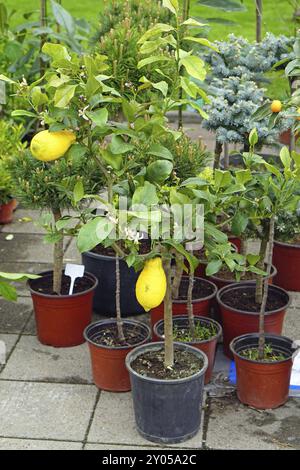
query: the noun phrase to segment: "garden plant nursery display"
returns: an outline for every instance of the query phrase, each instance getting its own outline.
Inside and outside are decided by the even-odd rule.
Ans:
[[[300,37],[261,33],[262,2],[222,2],[178,0],[147,1],[125,0],[104,2],[97,26],[71,15],[66,1],[42,0],[33,12],[24,15],[24,24],[18,24],[19,13],[0,3],[0,344],[6,356],[0,367],[0,447],[106,450],[100,458],[102,465],[197,465],[199,449],[275,449],[286,446],[300,449],[299,318],[299,225],[300,203],[299,102]],[[257,42],[232,34],[217,41],[210,40],[214,26],[228,24],[223,11],[243,15],[247,8],[257,15]],[[131,449],[145,452],[138,457],[125,452]],[[286,146],[281,143],[284,131],[290,137]]]

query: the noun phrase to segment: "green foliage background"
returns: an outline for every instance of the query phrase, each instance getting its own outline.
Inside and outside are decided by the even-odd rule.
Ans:
[[[218,24],[213,24],[209,36],[210,39],[217,39],[221,40],[231,32],[237,35],[242,35],[250,39],[255,39],[255,4],[254,0],[243,0],[248,11],[242,12],[235,12],[227,13],[198,5],[196,0],[191,1],[192,6],[191,15],[214,18],[219,17],[228,20],[236,21],[236,25],[231,26]],[[278,1],[270,0],[264,0],[264,15],[263,26],[264,32],[269,31],[275,34],[283,34],[290,35],[294,34],[295,28],[295,24],[292,20],[293,10],[289,0],[282,0]],[[62,5],[76,17],[81,18],[85,18],[91,21],[96,25],[101,10],[107,4],[107,0],[87,0],[74,2],[74,0],[62,0]],[[17,11],[14,17],[13,23],[18,24],[22,19],[22,14],[29,11],[37,11],[39,6],[39,0],[4,0],[5,5],[11,9],[16,9]]]

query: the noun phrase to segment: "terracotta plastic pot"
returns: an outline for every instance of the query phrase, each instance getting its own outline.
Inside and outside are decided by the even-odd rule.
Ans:
[[[158,379],[142,375],[136,372],[132,367],[132,362],[142,354],[155,350],[160,351],[163,347],[163,343],[151,343],[139,347],[130,352],[126,358],[126,365],[129,371],[132,387],[132,392],[136,424],[138,432],[147,440],[163,444],[167,444],[183,442],[195,436],[199,430],[201,422],[202,403],[204,383],[204,375],[207,368],[207,356],[201,351],[188,345],[181,343],[175,343],[175,348],[187,351],[202,360],[203,364],[202,368],[190,377],[170,380]]]
[[[233,284],[225,287],[220,290],[217,295],[217,301],[219,305],[222,319],[223,333],[223,346],[225,355],[232,358],[232,354],[230,348],[230,344],[233,339],[244,334],[251,333],[256,333],[259,329],[259,313],[240,310],[227,305],[223,302],[224,294],[231,290],[236,291],[238,295],[242,295],[242,289],[251,289],[255,290],[255,283],[243,283],[241,284]],[[276,286],[269,286],[269,292],[276,291],[278,295],[282,300],[282,307],[276,310],[265,312],[265,332],[270,333],[281,334],[282,330],[285,313],[291,301],[289,294],[284,290]]]
[[[259,334],[247,334],[234,339],[230,345],[235,360],[237,379],[237,394],[240,401],[245,404],[258,409],[272,409],[284,404],[288,400],[290,379],[293,361],[292,357],[296,349],[293,346],[293,341],[288,338],[283,336],[266,334],[266,342],[271,345],[274,352],[283,355],[285,359],[275,362],[260,362],[248,359],[242,356],[241,352],[246,349],[257,347]]]
[[[228,238],[229,241],[237,248],[237,252],[240,253],[241,251],[241,243],[242,243],[240,238],[233,235],[229,235]]]
[[[125,365],[125,360],[128,353],[136,347],[149,342],[151,335],[150,328],[146,325],[140,322],[132,320],[124,320],[123,326],[129,325],[134,326],[137,330],[145,338],[141,341],[138,341],[135,345],[115,347],[109,347],[105,345],[99,344],[97,340],[101,332],[106,327],[116,324],[116,320],[101,320],[91,324],[84,330],[84,336],[89,345],[92,366],[93,380],[95,384],[99,389],[115,392],[125,392],[131,390],[129,374]]]
[[[199,316],[208,317],[210,314],[210,308],[213,300],[216,295],[217,291],[217,287],[210,281],[201,278],[195,277],[195,283],[205,283],[212,287],[212,293],[206,297],[197,299],[193,299],[193,309],[194,315]],[[173,300],[172,305],[172,309],[173,315],[184,315],[188,313],[186,300]],[[152,331],[154,326],[158,321],[163,319],[164,315],[164,303],[155,308],[151,310],[151,321]],[[188,283],[188,277],[184,276],[183,275],[182,282]],[[153,337],[154,340],[158,338]]]
[[[205,384],[209,383],[211,379],[214,366],[216,353],[216,349],[219,337],[221,336],[222,330],[221,326],[215,321],[209,318],[197,316],[195,316],[195,323],[199,323],[204,326],[214,326],[216,330],[216,335],[207,340],[199,341],[201,340],[196,340],[188,342],[183,343],[188,344],[200,350],[205,353],[208,359],[208,367],[205,374]],[[164,320],[161,320],[154,325],[154,332],[155,336],[159,338],[160,341],[163,341],[164,337]],[[188,320],[187,316],[177,316],[173,320],[173,325],[179,327],[188,327]]]
[[[291,244],[275,241],[274,245],[273,258],[273,262],[277,269],[277,273],[273,283],[289,291],[295,291],[300,292],[300,245],[295,244]]]
[[[59,296],[43,294],[34,289],[38,280],[29,280],[28,284],[33,302],[35,316],[37,329],[37,334],[39,341],[43,344],[56,347],[69,347],[79,345],[85,342],[83,332],[87,325],[91,322],[92,312],[93,295],[98,282],[94,275],[85,272],[84,277],[90,279],[92,286],[86,291],[70,295],[61,295]],[[50,283],[53,275],[51,271],[40,273],[40,276],[49,277]]]
[[[13,213],[16,207],[16,201],[17,200],[13,199],[8,202],[8,203],[0,205],[0,224],[8,224],[12,222],[13,218]]]

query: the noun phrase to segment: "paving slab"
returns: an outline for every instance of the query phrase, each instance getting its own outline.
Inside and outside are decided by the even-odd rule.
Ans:
[[[16,334],[21,332],[30,316],[32,311],[32,303],[30,298],[23,297],[25,298],[19,298],[18,303],[14,302],[9,302],[0,298],[0,333],[7,333]]]
[[[153,446],[131,446],[133,445],[126,446],[125,444],[121,445],[107,444],[99,444],[87,443],[84,448],[84,450],[100,451],[111,450],[147,450],[151,451],[148,453],[154,453],[156,449],[168,451],[174,452],[172,451],[177,450],[182,450],[182,448],[177,448],[179,449],[172,447],[173,448],[168,447],[162,448],[164,447],[159,447],[153,443]],[[0,443],[0,450],[1,448],[1,441]]]
[[[81,442],[56,441],[46,440],[22,439],[0,438],[0,450],[81,450],[83,446]]]
[[[80,441],[84,439],[97,396],[97,388],[91,385],[76,385],[36,383],[29,382],[7,381],[0,380],[0,437],[30,439],[39,439]]]
[[[19,336],[20,335],[8,335],[0,333],[0,342],[3,342],[5,346],[6,361],[15,345],[18,340]],[[1,362],[0,364],[0,371],[1,369]]]
[[[285,405],[275,410],[258,411],[243,405],[238,401],[236,397],[224,397],[221,399],[211,399],[208,427],[206,437],[206,446],[211,449],[260,450],[273,450],[296,449],[300,448],[300,399],[289,399]]]
[[[300,340],[300,309],[295,308],[291,307],[292,308],[289,308],[286,314],[284,322],[283,334],[290,338],[294,340]]]
[[[4,233],[13,233],[11,234],[20,233],[27,234],[25,233],[34,234],[45,234],[45,229],[37,224],[40,217],[40,211],[36,210],[21,209],[17,209],[14,214],[12,223],[4,225],[1,231]]]
[[[88,345],[85,343],[79,346],[68,348],[56,348],[42,345],[35,336],[25,336],[21,338],[4,369],[0,375],[0,379],[25,380],[31,381],[54,382],[77,384],[93,384],[92,378]]]
[[[76,240],[74,239],[72,239],[70,243],[69,243],[64,255],[64,259],[66,263],[71,263],[80,264],[82,263],[81,256],[81,255],[78,250],[76,244]]]
[[[290,292],[292,298],[291,305],[292,307],[300,309],[300,292]]]
[[[96,408],[92,424],[88,435],[87,442],[106,444],[135,445],[148,446],[149,442],[142,437],[136,430],[132,399],[131,393],[114,394],[107,392],[101,392],[101,396]],[[195,448],[200,449],[202,446],[202,427],[195,437],[184,443],[170,446],[170,448],[174,447],[181,448]],[[159,444],[153,444],[160,448]]]
[[[44,263],[52,263],[53,255],[53,245],[44,242],[44,236],[37,234],[31,234],[15,233],[12,240],[6,240],[8,234],[2,232],[0,235],[0,261],[1,265],[9,260],[12,262]],[[68,237],[65,241],[65,246],[69,243]]]

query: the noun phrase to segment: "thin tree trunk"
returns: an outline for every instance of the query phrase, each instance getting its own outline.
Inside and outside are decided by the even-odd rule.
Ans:
[[[171,368],[174,364],[174,355],[173,332],[172,304],[172,294],[171,281],[172,283],[171,274],[171,261],[169,260],[165,260],[164,267],[166,275],[167,281],[167,288],[164,300],[164,339],[165,355],[164,364],[166,368]]]
[[[257,42],[261,42],[262,38],[262,15],[263,1],[261,0],[256,0],[256,40]]]
[[[267,259],[267,276],[264,281],[264,292],[260,310],[259,325],[259,337],[258,352],[258,356],[259,360],[262,360],[264,356],[265,338],[264,320],[269,288],[269,276],[271,272],[272,264],[273,253],[274,239],[274,231],[275,221],[273,216],[270,221],[269,232],[269,239]]]
[[[213,168],[215,169],[219,169],[220,165],[220,160],[223,148],[223,147],[222,143],[221,143],[216,140],[215,151],[215,155],[214,164]]]
[[[187,306],[188,314],[189,326],[190,332],[193,338],[195,337],[195,324],[193,310],[193,304],[192,299],[193,301],[193,295],[194,277],[194,273],[190,273],[189,276],[188,294],[187,297]]]
[[[115,291],[116,299],[116,317],[117,325],[118,337],[120,341],[120,342],[125,343],[125,339],[122,320],[121,316],[120,295],[120,274],[119,257],[120,256],[116,255],[116,266],[115,264],[116,270],[116,293]]]
[[[172,287],[172,297],[173,299],[177,299],[179,295],[179,291],[183,273],[183,267],[184,263],[183,256],[176,252],[176,263],[175,270]]]
[[[53,273],[53,292],[59,295],[61,294],[62,277],[63,263],[63,242],[64,240],[62,235],[59,241],[55,242],[54,246],[54,250]],[[58,208],[57,210],[53,210],[53,215],[55,224],[59,219],[60,220],[62,216],[61,212]]]
[[[268,246],[268,242],[267,238],[263,238],[261,241],[260,250],[259,254],[260,258],[259,265],[258,265],[260,269],[264,270],[265,266],[265,261],[267,248]],[[261,275],[257,280],[256,285],[255,299],[257,304],[261,304],[262,303],[263,295],[263,291],[264,279]]]
[[[47,0],[40,0],[40,24],[42,28],[46,27],[47,25]],[[40,77],[44,76],[45,70],[45,63],[42,58],[41,56],[40,59]],[[40,53],[42,50],[43,46],[47,40],[47,36],[44,34],[41,35],[40,46]]]
[[[224,169],[227,169],[229,166],[229,146],[227,142],[224,145]]]

